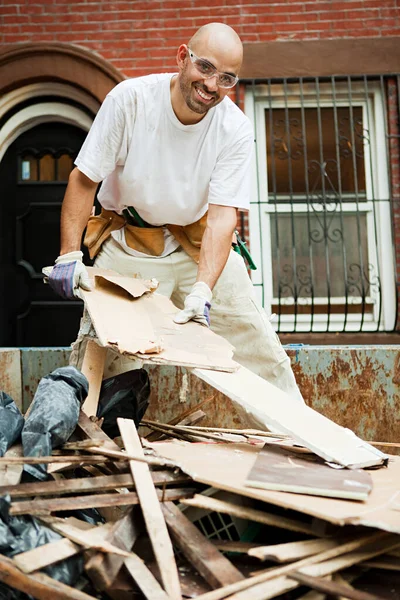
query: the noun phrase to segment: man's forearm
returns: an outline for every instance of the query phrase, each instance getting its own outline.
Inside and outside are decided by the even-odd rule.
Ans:
[[[71,173],[63,202],[61,214],[61,242],[60,255],[75,251],[80,249],[83,232],[87,224],[93,206],[96,190],[98,184],[90,180],[76,168]]]
[[[232,239],[232,235],[236,225],[236,210],[225,207],[218,207],[220,210],[215,211],[209,210],[209,214],[207,226],[203,236],[197,277],[196,281],[201,281],[207,284],[212,290],[215,285],[225,266],[231,249]]]

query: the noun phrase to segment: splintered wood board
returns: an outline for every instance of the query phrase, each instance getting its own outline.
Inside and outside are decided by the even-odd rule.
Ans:
[[[365,501],[372,489],[372,480],[369,473],[360,469],[333,469],[312,454],[306,458],[302,455],[297,455],[289,450],[271,446],[264,446],[259,454],[253,467],[248,476],[246,484],[256,488],[331,497],[351,499]]]
[[[153,292],[151,285],[143,281],[128,277],[123,277],[113,272],[94,268],[88,269],[94,283],[93,291],[83,291],[84,300],[101,345],[119,352],[121,354],[139,357],[150,363],[177,365],[187,367],[196,367],[234,372],[239,366],[232,358],[234,348],[225,340],[206,327],[194,322],[181,325],[174,323],[173,318],[178,310],[168,298]]]
[[[260,447],[247,444],[223,443],[219,444],[180,442],[156,442],[151,444],[158,455],[173,460],[186,473],[196,481],[219,489],[228,491],[317,517],[338,525],[362,525],[400,534],[400,512],[399,508],[400,496],[399,484],[400,478],[400,457],[392,456],[388,467],[370,471],[373,484],[372,492],[364,503],[347,500],[257,489],[246,486],[247,477],[260,451]]]
[[[253,426],[263,429],[267,428],[288,434],[297,442],[311,450],[326,461],[352,468],[362,468],[384,464],[389,457],[356,436],[353,432],[338,425],[326,417],[302,403],[293,399],[289,395],[244,367],[240,367],[235,373],[227,373],[198,369],[193,369],[193,374],[206,382],[230,398],[234,403],[235,409],[245,413],[247,420],[253,419]]]
[[[130,469],[134,480],[142,511],[143,517],[160,573],[164,588],[171,600],[181,600],[181,594],[178,571],[175,560],[172,544],[169,537],[165,521],[155,488],[152,480],[148,465],[134,461],[130,461]],[[117,421],[126,451],[144,455],[138,434],[133,420],[118,418]]]

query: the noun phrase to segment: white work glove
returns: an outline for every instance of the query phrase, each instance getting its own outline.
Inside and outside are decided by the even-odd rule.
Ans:
[[[82,251],[74,251],[61,255],[56,259],[54,267],[46,267],[41,271],[47,276],[47,280],[51,288],[59,295],[64,298],[69,299],[78,298],[83,299],[79,289],[90,290],[93,288],[86,268],[82,261],[83,255]]]
[[[211,307],[212,291],[206,283],[202,282],[198,282],[193,285],[191,292],[187,296],[184,303],[184,309],[179,312],[174,318],[174,322],[180,324],[186,323],[190,320],[192,320],[202,324],[208,327],[210,326],[210,317],[209,312]]]

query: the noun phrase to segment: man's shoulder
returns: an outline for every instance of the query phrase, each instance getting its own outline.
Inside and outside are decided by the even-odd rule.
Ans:
[[[231,133],[236,132],[252,132],[252,126],[250,120],[238,106],[227,96],[226,96],[222,102],[217,106],[215,107],[218,118],[219,125]]]
[[[161,73],[159,74],[154,74],[133,78],[126,79],[118,84],[109,92],[108,96],[114,97],[115,99],[119,99],[136,94],[137,93],[142,92],[146,93],[146,91],[151,92],[152,89],[162,85],[167,80],[171,79],[173,73]]]

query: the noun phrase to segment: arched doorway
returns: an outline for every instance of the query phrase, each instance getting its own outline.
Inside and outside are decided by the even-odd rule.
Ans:
[[[48,122],[37,125],[20,135],[9,147],[0,164],[0,179],[3,191],[0,207],[0,253],[2,266],[0,274],[0,313],[1,317],[0,332],[0,346],[70,345],[77,331],[82,310],[81,302],[66,302],[56,296],[48,286],[44,285],[41,271],[42,267],[53,263],[59,252],[59,225],[61,204],[73,162],[84,140],[86,132],[70,123]]]
[[[69,44],[50,44],[22,44],[0,50],[0,180],[2,188],[0,196],[0,346],[51,346],[68,345],[75,339],[82,307],[80,302],[66,302],[57,297],[48,286],[43,285],[41,267],[52,264],[59,253],[59,222],[60,210],[70,169],[98,109],[107,92],[125,77],[101,57],[87,50]]]

